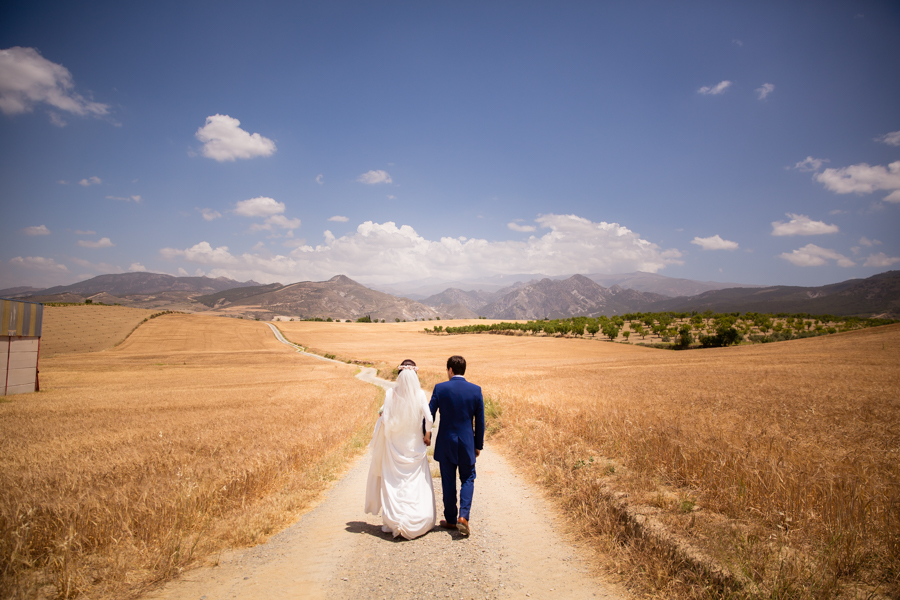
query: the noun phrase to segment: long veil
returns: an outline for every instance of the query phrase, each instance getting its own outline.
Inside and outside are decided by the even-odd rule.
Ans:
[[[402,369],[399,374],[390,401],[384,407],[383,422],[388,432],[398,432],[416,429],[420,427],[422,419],[420,399],[421,388],[419,380],[415,371],[411,369]]]

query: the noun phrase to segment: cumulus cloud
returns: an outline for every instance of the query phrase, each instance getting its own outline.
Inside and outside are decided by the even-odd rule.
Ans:
[[[129,266],[128,271],[133,272],[145,272],[148,270],[140,263],[137,262],[133,263]]]
[[[181,276],[189,276],[189,273],[183,268],[179,267],[177,270],[178,275]]]
[[[267,197],[258,197],[237,202],[233,212],[239,216],[254,217],[259,217],[275,215],[284,213],[286,207],[284,203],[275,201],[274,199]]]
[[[732,82],[728,80],[724,80],[712,87],[704,86],[698,89],[697,93],[704,95],[719,95],[725,92],[727,88],[731,86]]]
[[[319,185],[323,185],[324,183],[324,178],[323,174],[320,174],[316,176],[315,180]]]
[[[880,245],[883,243],[877,239],[871,240],[865,236],[860,238],[859,243],[861,246],[871,247],[875,245]]]
[[[525,225],[521,225],[515,222],[511,222],[507,224],[508,228],[514,231],[521,232],[533,232],[537,229],[535,226]]]
[[[260,231],[264,230],[271,231],[275,229],[285,229],[292,230],[300,227],[302,221],[298,218],[290,219],[282,215],[274,215],[265,219],[265,220],[262,224],[256,223],[251,226],[251,231]]]
[[[887,167],[879,165],[871,166],[865,163],[836,169],[832,168],[826,169],[821,173],[815,175],[814,178],[825,186],[829,190],[839,194],[855,193],[860,194],[868,194],[877,191],[890,191],[889,195],[883,199],[888,202],[900,202],[900,161],[891,162]]]
[[[196,139],[203,143],[202,155],[220,162],[253,158],[259,156],[269,156],[276,151],[275,142],[256,133],[251,134],[240,128],[240,121],[227,115],[217,114],[206,118],[206,124],[195,132]]]
[[[336,215],[331,217],[330,216],[327,220],[329,221],[336,222],[345,222],[349,221],[349,218],[345,216]]]
[[[357,181],[366,184],[378,184],[383,183],[388,184],[392,183],[392,178],[385,170],[371,170],[365,173],[364,173],[357,178]]]
[[[164,258],[186,260],[211,267],[216,275],[265,281],[327,279],[340,272],[371,283],[388,283],[411,278],[441,277],[449,280],[507,273],[543,273],[659,271],[667,265],[682,264],[680,251],[673,249],[665,250],[617,223],[595,222],[573,215],[541,215],[536,221],[546,233],[520,241],[498,241],[445,237],[438,240],[429,240],[421,236],[411,226],[367,221],[359,225],[354,232],[338,238],[326,230],[323,243],[315,246],[302,244],[283,256],[248,252],[234,256],[226,246],[214,247],[205,241],[186,249],[165,248],[160,251]]]
[[[142,201],[142,197],[139,195],[134,195],[126,197],[114,196],[109,195],[105,198],[118,201],[124,201],[128,202],[132,201],[136,203],[140,203]]]
[[[900,257],[889,257],[884,253],[880,252],[870,255],[865,261],[863,266],[868,267],[888,267],[900,262]]]
[[[830,162],[829,159],[820,159],[809,156],[802,161],[797,162],[793,167],[794,169],[807,172],[818,171],[821,167],[823,163]]]
[[[102,183],[102,181],[99,177],[91,176],[92,177],[82,179],[78,183],[82,186],[87,187],[93,185],[98,185]]]
[[[900,131],[896,131],[885,134],[874,139],[875,140],[889,145],[896,146],[900,146]]]
[[[211,221],[216,219],[222,217],[222,214],[215,210],[208,208],[201,209],[197,209],[201,214],[205,221]]]
[[[79,246],[87,248],[104,248],[111,247],[115,246],[108,237],[104,237],[97,241],[83,240],[79,240],[78,243]]]
[[[739,244],[735,242],[726,240],[717,235],[705,238],[695,237],[690,243],[700,246],[704,250],[734,250],[738,248]]]
[[[22,230],[26,235],[33,236],[48,235],[52,232],[44,225],[34,226],[27,227]]]
[[[829,225],[821,221],[815,221],[804,215],[789,213],[785,213],[791,220],[788,222],[777,221],[772,223],[773,230],[771,235],[776,236],[815,235],[835,233],[839,232],[839,227],[833,224]]]
[[[35,106],[42,103],[62,111],[81,116],[92,116],[99,117],[109,114],[109,105],[87,100],[74,91],[74,82],[71,74],[65,67],[43,58],[36,48],[13,47],[0,51],[0,111],[7,115],[14,115],[33,111]],[[51,119],[55,124],[63,126],[65,122],[55,113],[51,113]]]
[[[57,263],[51,258],[39,257],[19,257],[12,258],[9,262],[11,265],[45,271],[68,271],[67,267],[63,264]]]
[[[774,91],[775,87],[774,84],[768,83],[764,83],[761,87],[754,90],[757,92],[759,100],[763,100]]]
[[[741,47],[745,44],[741,40],[736,38],[732,40],[732,43],[740,47]]]
[[[845,256],[832,250],[820,247],[814,244],[810,244],[789,253],[782,253],[779,257],[790,262],[795,265],[803,267],[818,266],[824,265],[833,260],[841,267],[850,267],[855,266],[854,262]]]

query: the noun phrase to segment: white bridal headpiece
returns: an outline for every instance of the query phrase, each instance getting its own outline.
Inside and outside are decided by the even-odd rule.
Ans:
[[[398,367],[398,371],[407,370],[411,370],[416,372],[418,371],[418,367],[413,365],[401,365]]]

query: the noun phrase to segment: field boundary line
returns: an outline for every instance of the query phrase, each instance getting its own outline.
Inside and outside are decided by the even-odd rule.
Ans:
[[[278,327],[270,323],[265,323],[272,331],[278,341],[295,349],[296,352],[320,360],[346,366],[357,366],[361,371],[356,374],[356,378],[364,382],[379,386],[386,390],[395,387],[393,382],[377,377],[377,369],[370,367],[365,367],[329,358],[313,353],[309,352],[302,346],[288,340],[283,334]]]

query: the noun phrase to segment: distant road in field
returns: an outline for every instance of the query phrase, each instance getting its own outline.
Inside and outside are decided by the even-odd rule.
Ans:
[[[624,592],[592,575],[587,559],[588,551],[569,541],[561,532],[562,521],[536,487],[526,482],[503,457],[486,447],[479,459],[471,522],[474,534],[467,538],[440,528],[410,542],[381,532],[381,518],[364,514],[363,508],[369,453],[357,460],[314,509],[263,545],[223,555],[217,567],[205,567],[187,572],[179,579],[144,597],[149,599],[258,600],[273,598],[420,599],[427,598],[509,598],[626,599]],[[376,377],[374,369],[366,368],[356,377],[377,385],[389,387],[393,383]],[[278,339],[302,352],[301,348],[283,338],[277,328],[269,325]],[[439,484],[436,480],[438,514],[442,505]]]

